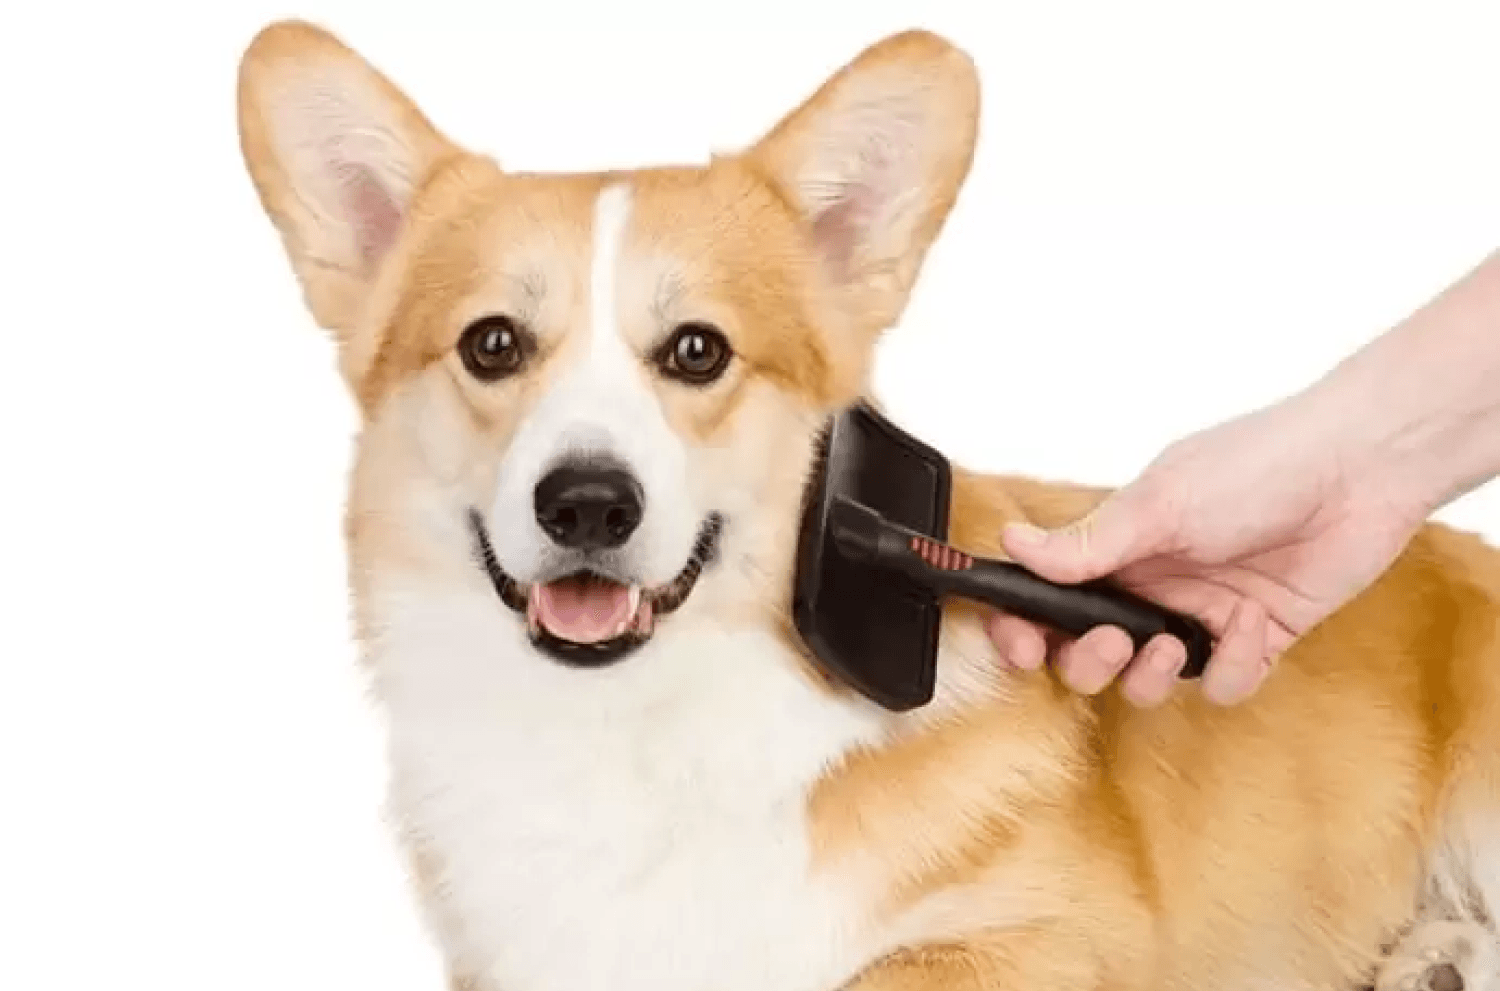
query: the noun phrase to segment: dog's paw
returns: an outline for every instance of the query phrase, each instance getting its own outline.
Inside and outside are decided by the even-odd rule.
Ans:
[[[1483,927],[1472,923],[1441,920],[1421,924],[1399,943],[1383,963],[1375,980],[1374,991],[1500,991],[1500,948],[1496,936]]]

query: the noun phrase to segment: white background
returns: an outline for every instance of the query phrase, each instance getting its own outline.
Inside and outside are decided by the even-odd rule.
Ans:
[[[584,168],[688,160],[748,143],[867,42],[912,24],[943,31],[976,56],[986,87],[982,146],[967,191],[879,368],[880,390],[902,420],[971,466],[1104,483],[1124,482],[1170,439],[1296,389],[1452,281],[1500,242],[1500,9],[1492,3],[1107,4],[988,2],[514,3],[134,3],[8,8],[0,28],[0,466],[0,666],[0,989],[149,988],[162,991],[439,989],[441,980],[380,817],[380,726],[367,710],[348,638],[340,509],[354,423],[325,339],[312,325],[240,163],[232,109],[236,58],[259,26],[289,13],[326,23],[386,70],[449,134],[518,168]],[[1500,539],[1500,494],[1493,485],[1450,508],[1443,517]]]

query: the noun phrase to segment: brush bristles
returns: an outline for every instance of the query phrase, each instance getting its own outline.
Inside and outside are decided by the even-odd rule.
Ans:
[[[932,567],[948,571],[968,570],[973,564],[973,558],[943,543],[918,536],[912,538],[911,549]]]

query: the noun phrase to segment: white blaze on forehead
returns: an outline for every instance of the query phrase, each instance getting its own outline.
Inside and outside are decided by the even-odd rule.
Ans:
[[[665,418],[647,368],[624,334],[620,289],[632,211],[631,188],[623,183],[603,187],[594,204],[587,270],[588,303],[586,325],[570,330],[587,338],[553,360],[569,363],[521,424],[502,463],[493,512],[496,521],[495,548],[503,568],[524,582],[546,569],[554,548],[534,520],[534,487],[547,472],[569,455],[609,457],[622,463],[638,480],[645,496],[642,523],[623,549],[622,560],[646,585],[668,582],[685,564],[704,514],[694,508],[688,493],[684,445]]]
[[[598,196],[594,208],[589,290],[590,312],[590,336],[589,361],[607,362],[616,358],[630,358],[619,328],[618,293],[621,255],[630,216],[631,201],[629,187],[622,185],[612,185],[604,188]]]

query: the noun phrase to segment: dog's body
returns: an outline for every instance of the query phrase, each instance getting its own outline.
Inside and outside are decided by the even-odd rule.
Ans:
[[[339,335],[342,368],[365,413],[348,518],[357,623],[378,696],[389,712],[393,807],[456,986],[491,991],[893,991],[939,989],[1343,988],[1371,976],[1384,946],[1409,935],[1403,962],[1429,951],[1461,968],[1486,957],[1500,891],[1500,555],[1470,537],[1429,526],[1378,585],[1291,651],[1258,700],[1234,710],[1213,710],[1189,694],[1154,712],[1068,695],[1046,674],[1017,674],[996,663],[976,612],[956,602],[947,609],[936,702],[897,717],[826,681],[809,662],[788,621],[794,535],[819,431],[830,413],[864,393],[876,335],[894,321],[969,168],[979,99],[969,60],[930,34],[902,34],[870,49],[750,151],[702,167],[586,176],[513,176],[449,143],[381,76],[325,33],[295,23],[271,27],[250,47],[241,76],[241,132],[255,185],[282,234],[315,316]],[[959,474],[952,509],[954,542],[992,554],[1004,520],[1062,523],[1084,514],[1102,492]],[[1438,947],[1427,925],[1457,919]]]

